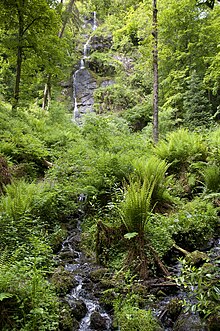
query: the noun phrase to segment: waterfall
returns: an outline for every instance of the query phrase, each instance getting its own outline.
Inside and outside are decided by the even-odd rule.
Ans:
[[[93,30],[96,30],[97,28],[97,22],[96,13],[94,10],[93,17]]]
[[[89,45],[91,40],[92,35],[90,35],[83,47],[83,56],[80,61],[79,68],[74,74],[73,77],[73,96],[74,104],[73,117],[73,121],[77,122],[81,116],[80,112],[78,108],[77,93],[76,89],[77,83],[77,76],[80,71],[86,69],[86,61],[88,58],[89,49]],[[93,14],[93,20],[92,29],[93,31],[97,29],[97,16],[95,11]]]

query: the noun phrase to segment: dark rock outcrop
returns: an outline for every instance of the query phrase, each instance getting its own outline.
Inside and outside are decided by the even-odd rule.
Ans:
[[[100,313],[95,311],[91,315],[90,322],[90,326],[94,329],[100,331],[98,330],[103,331],[107,329],[106,324],[107,326],[106,322],[107,324],[106,318],[101,315]]]
[[[67,302],[69,303],[69,304],[71,308],[71,312],[74,318],[78,321],[79,321],[85,316],[87,312],[87,308],[85,304],[82,300],[74,299],[73,298]]]
[[[189,314],[181,314],[174,325],[173,330],[174,331],[207,331],[207,329],[204,325],[199,317],[195,315],[191,314],[187,313]]]

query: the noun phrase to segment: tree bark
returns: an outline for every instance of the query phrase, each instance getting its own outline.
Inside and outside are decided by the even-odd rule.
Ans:
[[[17,5],[18,15],[19,24],[18,33],[18,37],[17,56],[16,74],[16,78],[14,92],[14,99],[12,103],[12,109],[15,111],[18,105],[20,93],[20,88],[21,74],[23,51],[22,42],[24,31],[24,23],[22,14],[20,9]]]
[[[47,78],[47,83],[45,85],[44,94],[43,98],[42,109],[45,110],[47,108],[48,109],[50,105],[51,97],[51,74],[49,74]]]
[[[159,139],[158,118],[158,92],[159,88],[158,77],[158,31],[157,4],[157,0],[153,0],[153,29],[152,33],[153,37],[153,139],[155,143],[157,143]]]

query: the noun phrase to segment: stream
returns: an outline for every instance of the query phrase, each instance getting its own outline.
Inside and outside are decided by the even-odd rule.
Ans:
[[[74,280],[74,285],[70,292],[65,296],[65,300],[69,305],[77,322],[77,326],[72,331],[106,331],[115,330],[112,325],[112,318],[100,303],[99,300],[102,290],[100,286],[99,281],[94,275],[97,271],[103,271],[102,267],[97,265],[93,257],[87,257],[81,249],[81,223],[83,220],[84,215],[82,212],[82,216],[78,218],[77,226],[71,230],[69,235],[63,243],[59,255],[59,261],[65,265],[65,270],[71,274]],[[159,281],[155,288],[156,290],[155,294],[157,298],[160,291],[162,295],[161,299],[157,299],[145,307],[146,310],[151,309],[154,315],[161,324],[161,330],[166,331],[208,331],[206,326],[196,313],[185,313],[180,302],[184,300],[189,301],[191,306],[195,302],[192,296],[189,296],[187,292],[182,287],[170,286],[168,281],[168,288],[165,281],[160,279],[155,279],[156,284]],[[216,239],[211,248],[206,252],[211,261],[219,259],[220,253],[220,239]],[[178,261],[169,267],[173,276],[181,275],[181,264]],[[178,327],[179,320],[184,322],[184,327]]]
[[[61,256],[73,256],[72,260],[65,263],[65,269],[73,275],[76,285],[66,297],[65,299],[71,308],[77,310],[77,319],[79,322],[79,326],[78,331],[88,331],[101,330],[105,331],[112,330],[112,322],[110,317],[100,304],[98,298],[96,297],[97,289],[97,284],[90,279],[91,272],[99,269],[100,267],[94,263],[93,258],[89,258],[80,250],[81,234],[81,222],[79,219],[77,226],[62,244],[62,248],[59,254]]]

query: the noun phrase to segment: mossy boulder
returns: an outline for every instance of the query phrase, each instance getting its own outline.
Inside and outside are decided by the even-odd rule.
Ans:
[[[85,316],[87,312],[87,308],[84,302],[81,300],[75,299],[73,298],[68,301],[68,302],[71,308],[71,313],[74,318],[78,321],[79,321]]]
[[[174,325],[173,330],[174,331],[207,331],[206,326],[205,328],[204,324],[198,316],[192,314],[188,314],[181,314]]]
[[[208,331],[220,331],[220,313],[218,313],[218,314],[210,316],[207,323],[208,329]]]
[[[91,314],[91,319],[90,317],[91,322],[90,324],[93,329],[96,330],[103,331],[107,329],[107,319],[100,314],[100,313],[96,311]]]
[[[209,259],[206,253],[201,252],[197,250],[196,250],[191,253],[187,254],[186,258],[185,258],[187,262],[191,265],[195,265],[194,266],[198,267],[205,263],[205,262],[209,261]]]
[[[77,331],[79,328],[79,322],[73,317],[70,306],[66,303],[65,302],[61,302],[61,304],[59,316],[59,330],[66,331]]]
[[[60,267],[56,268],[52,276],[51,281],[55,286],[56,288],[57,293],[61,296],[63,296],[67,294],[71,289],[77,286],[77,282],[71,273],[64,268],[63,266],[58,266]]]
[[[105,268],[101,268],[94,270],[90,273],[90,277],[93,282],[100,282],[104,277],[106,280],[106,276],[109,272],[109,269]]]

